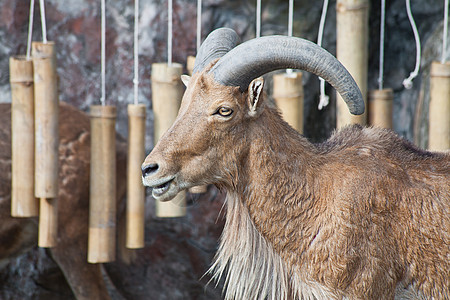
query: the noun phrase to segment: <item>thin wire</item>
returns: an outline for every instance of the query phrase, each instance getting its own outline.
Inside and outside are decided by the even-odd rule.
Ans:
[[[380,43],[379,64],[379,75],[378,80],[379,90],[383,90],[383,85],[384,65],[384,45],[385,25],[385,0],[381,0],[381,10],[380,31]]]
[[[105,53],[106,48],[105,44],[106,26],[106,15],[105,0],[101,0],[101,99],[100,99],[102,106],[105,106],[106,102],[105,97],[106,92],[105,91]]]
[[[318,39],[317,44],[320,46],[322,46],[323,33],[324,29],[327,12],[328,4],[329,0],[324,0],[323,5],[321,17],[319,25]],[[323,78],[319,77],[320,85],[320,95],[318,109],[320,110],[325,107],[329,104],[329,97],[325,92],[325,81]]]
[[[292,37],[293,35],[293,9],[294,5],[293,0],[289,0],[289,4],[288,21],[288,36]],[[286,73],[289,75],[291,75],[293,73],[293,69],[286,69]]]
[[[256,11],[256,36],[257,38],[261,36],[261,0],[257,0]]]
[[[445,0],[444,15],[443,34],[443,41],[442,52],[441,63],[444,64],[446,59],[447,40],[448,30],[448,16],[449,4],[449,0]]]
[[[288,36],[293,36],[293,10],[294,2],[293,0],[289,0],[289,5],[288,22]]]
[[[197,3],[197,42],[196,47],[197,45],[197,52],[200,47],[201,43],[201,27],[202,21],[201,17],[202,13],[202,0],[198,0]]]
[[[133,81],[134,87],[134,104],[136,105],[138,104],[139,82],[139,69],[138,71],[139,66],[138,47],[139,25],[139,0],[135,0],[134,21],[134,77]]]
[[[31,50],[32,36],[33,26],[34,8],[34,0],[30,0],[29,20],[28,33],[27,42],[27,46],[26,59],[29,60],[31,59]]]
[[[45,9],[44,0],[39,0],[40,4],[40,11],[41,19],[42,29],[42,33],[43,43],[45,44],[47,43],[46,26]]]
[[[168,48],[168,65],[171,66],[172,64],[172,13],[173,15],[172,9],[173,3],[172,5],[172,0],[168,0],[168,42],[167,40]]]
[[[416,25],[413,17],[411,12],[410,1],[411,0],[406,0],[406,8],[408,17],[414,34],[416,46],[416,63],[414,71],[410,73],[409,77],[405,79],[404,78],[403,84],[406,89],[409,89],[413,87],[412,81],[418,74],[420,65],[421,51],[420,39]]]

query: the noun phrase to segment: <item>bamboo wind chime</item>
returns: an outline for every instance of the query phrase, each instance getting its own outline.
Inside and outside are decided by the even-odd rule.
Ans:
[[[393,90],[389,88],[383,88],[384,56],[384,44],[385,22],[385,0],[381,0],[381,9],[380,32],[380,47],[379,70],[379,75],[378,80],[379,88],[376,90],[371,90],[369,93],[369,125],[376,126],[384,128],[392,128]]]
[[[34,81],[33,62],[31,59],[31,47],[34,7],[34,0],[30,1],[29,25],[26,56],[18,56],[10,57],[11,110],[11,127],[12,131],[11,152],[12,167],[11,198],[11,216],[16,217],[27,217],[38,216],[39,212],[39,208],[38,201],[35,197],[34,184],[35,156],[34,141],[35,128],[34,125]]]
[[[302,72],[295,72],[289,68],[285,73],[277,74],[273,75],[273,96],[277,106],[281,113],[284,120],[300,133],[303,133],[303,100],[304,96],[303,91],[302,76]],[[292,36],[293,30],[293,0],[289,0],[288,29],[288,36]]]
[[[58,155],[59,137],[58,114],[59,104],[57,83],[56,62],[54,43],[47,41],[44,0],[40,0],[40,9],[43,41],[31,43],[34,9],[34,1],[30,1],[30,8],[29,25],[26,57],[11,57],[10,62],[10,67],[12,95],[12,191],[11,215],[17,217],[29,217],[38,215],[38,204],[36,198],[39,198],[39,222],[38,243],[39,247],[54,247],[57,242],[57,223],[58,207],[57,203],[58,191]]]
[[[88,245],[88,263],[101,263],[113,261],[115,258],[115,239],[116,217],[116,147],[115,132],[116,106],[106,106],[105,91],[105,37],[106,19],[105,0],[101,0],[101,7],[101,105],[92,105],[90,108],[91,142],[90,192],[89,228]]]
[[[168,0],[168,59],[167,63],[153,63],[151,72],[152,96],[152,100],[154,115],[154,140],[156,144],[159,139],[171,126],[175,120],[180,106],[183,93],[183,86],[180,78],[182,74],[183,69],[181,64],[172,62],[172,1]],[[186,191],[182,191],[170,201],[162,202],[156,199],[156,215],[159,217],[180,217],[186,214]]]
[[[448,19],[449,1],[445,0],[443,32],[443,40],[441,60],[432,62],[430,74],[430,89],[429,124],[429,142],[428,147],[430,150],[443,151],[448,151],[450,148],[450,86],[450,62],[446,61],[447,40],[448,30]]]
[[[54,47],[54,42],[34,42],[32,45],[34,76],[35,120],[35,197],[40,198],[39,236],[38,245],[41,247],[52,247],[56,245],[57,237],[57,218],[58,208],[57,204],[58,188],[58,155],[59,137],[58,114],[59,105],[56,68],[56,59]]]
[[[12,99],[11,104],[11,109],[12,147],[11,151],[12,157],[12,173],[11,214],[14,217],[27,217],[38,216],[38,202],[34,195],[34,96],[33,73],[33,65],[32,61],[24,56],[16,56],[10,58],[10,73],[11,95]]]
[[[368,61],[368,12],[369,4],[368,0],[338,0],[336,5],[337,15],[337,38],[336,45],[337,59],[344,65],[355,80],[360,89],[366,105]],[[366,111],[364,114],[357,116],[350,114],[345,103],[338,93],[336,104],[336,127],[340,128],[346,125],[355,123],[365,125],[366,123]]]
[[[138,103],[139,83],[139,75],[138,68],[139,64],[138,57],[138,37],[139,29],[138,25],[139,17],[139,1],[135,0],[134,38],[134,104],[128,104],[128,145],[127,180],[127,199],[126,222],[126,247],[134,249],[144,247],[145,221],[145,189],[141,181],[141,165],[145,157],[145,133],[146,105]]]

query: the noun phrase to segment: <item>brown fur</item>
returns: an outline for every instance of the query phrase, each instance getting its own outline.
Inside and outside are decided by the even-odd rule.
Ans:
[[[307,298],[392,299],[396,297],[448,299],[450,292],[450,155],[420,150],[391,131],[376,128],[348,127],[336,133],[325,143],[313,145],[283,121],[277,111],[269,107],[254,93],[256,86],[251,84],[249,92],[240,93],[238,87],[224,87],[216,83],[211,76],[204,72],[191,78],[177,119],[172,127],[161,139],[143,165],[158,163],[159,169],[143,178],[146,185],[157,186],[163,178],[174,178],[167,193],[157,197],[161,200],[168,200],[181,189],[205,183],[213,183],[228,190],[232,203],[228,205],[227,224],[224,230],[221,246],[213,270],[218,278],[227,268],[229,285],[226,299],[255,298],[262,299]],[[233,109],[233,115],[227,119],[214,114],[221,105]],[[253,266],[239,254],[253,251]],[[243,279],[233,281],[233,276]]]

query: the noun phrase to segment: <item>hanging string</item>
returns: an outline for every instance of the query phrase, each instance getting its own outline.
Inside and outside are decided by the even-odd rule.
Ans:
[[[167,40],[168,48],[168,65],[171,66],[172,64],[172,16],[173,14],[172,9],[173,3],[172,5],[172,0],[168,0],[168,42]]]
[[[30,0],[29,20],[28,32],[27,43],[26,59],[29,60],[31,59],[31,50],[32,36],[33,26],[34,8],[34,0]]]
[[[291,37],[293,36],[293,0],[289,0],[289,4],[288,19],[288,36]],[[286,73],[290,75],[291,74],[293,73],[293,69],[286,69]]]
[[[257,38],[261,36],[261,0],[257,0],[256,11],[256,36]]]
[[[135,0],[134,21],[134,77],[133,81],[134,87],[134,104],[137,105],[138,103],[138,95],[139,79],[138,64],[139,60],[138,55],[138,44],[139,26],[138,21],[139,23],[139,0]]]
[[[449,4],[449,0],[445,0],[444,15],[443,34],[443,41],[442,52],[441,63],[444,64],[446,59],[447,40],[448,30],[448,16]]]
[[[45,9],[44,0],[40,0],[40,11],[41,15],[42,33],[43,43],[45,44],[47,43],[46,26]]]
[[[329,0],[324,0],[323,5],[321,17],[319,25],[318,39],[317,44],[320,46],[322,46],[323,33],[327,11],[328,5]],[[319,77],[320,85],[320,95],[318,109],[320,110],[325,107],[329,104],[329,97],[325,92],[325,81],[323,78]]]
[[[413,87],[412,81],[418,74],[420,65],[421,51],[420,39],[416,25],[413,17],[411,12],[410,1],[411,0],[406,0],[406,7],[407,13],[414,35],[416,46],[416,63],[414,71],[410,73],[409,77],[405,79],[404,78],[403,84],[406,89],[409,89]]]
[[[106,103],[105,98],[105,53],[106,51],[105,42],[106,28],[105,30],[106,24],[106,15],[105,0],[101,0],[101,99],[100,99],[102,107],[103,105],[104,107]]]
[[[379,90],[383,90],[383,85],[384,65],[384,43],[385,23],[385,0],[381,0],[381,10],[380,31],[380,44],[379,65],[379,75],[378,80]]]
[[[196,47],[197,45],[197,52],[200,47],[201,43],[201,27],[202,19],[201,21],[202,7],[202,0],[198,0],[197,3],[197,38],[197,42]]]
[[[289,4],[288,21],[288,36],[292,37],[293,35],[293,3],[294,5],[293,0],[289,0]]]

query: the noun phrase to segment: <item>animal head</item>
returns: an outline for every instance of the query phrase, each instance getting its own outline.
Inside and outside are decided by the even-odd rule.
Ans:
[[[178,115],[173,125],[161,138],[153,150],[147,157],[142,166],[143,184],[153,188],[153,197],[162,201],[171,200],[179,191],[198,185],[211,183],[220,184],[245,157],[246,148],[251,142],[249,132],[256,127],[264,126],[262,117],[267,110],[262,93],[264,82],[260,76],[273,70],[289,68],[306,70],[322,77],[333,85],[347,103],[351,113],[360,114],[364,112],[364,103],[359,89],[351,76],[343,66],[329,53],[315,44],[299,38],[276,36],[258,38],[236,46],[239,40],[234,30],[222,28],[211,33],[199,49],[192,78],[183,75],[182,79],[187,87]]]

